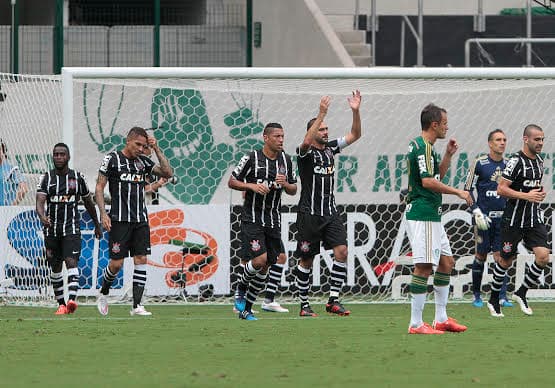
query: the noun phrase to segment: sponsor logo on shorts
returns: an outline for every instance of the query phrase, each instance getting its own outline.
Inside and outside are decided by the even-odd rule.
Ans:
[[[508,242],[504,242],[503,245],[503,249],[502,247],[503,252],[508,253],[510,253],[512,250],[512,243]]]
[[[120,244],[121,243],[114,243],[112,247],[112,252],[117,254],[118,253],[121,251]]]
[[[300,250],[303,252],[309,252],[310,248],[310,242],[306,241],[302,241],[300,244]]]
[[[251,249],[254,253],[255,252],[259,251],[261,247],[260,244],[259,240],[253,240],[249,243],[251,244]]]

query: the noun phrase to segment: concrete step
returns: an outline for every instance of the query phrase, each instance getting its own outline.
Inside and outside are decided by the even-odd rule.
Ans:
[[[354,12],[356,5],[356,0],[316,0],[316,2],[324,14],[342,13],[349,12]],[[364,0],[358,3],[361,10],[366,4]]]
[[[329,23],[335,31],[344,31],[353,30],[354,26],[354,15],[326,15]]]
[[[345,43],[344,46],[348,53],[352,56],[370,56],[371,54],[371,46],[370,44],[350,43]]]
[[[366,32],[359,30],[353,30],[352,27],[346,30],[336,30],[336,33],[339,38],[344,44],[357,43],[366,43]]]
[[[369,56],[352,56],[353,61],[357,67],[367,67],[371,65],[371,57]]]

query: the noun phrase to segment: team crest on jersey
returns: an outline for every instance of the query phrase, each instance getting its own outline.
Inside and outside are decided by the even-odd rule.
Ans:
[[[136,159],[134,162],[135,167],[140,171],[144,169],[145,167],[144,163],[140,159]]]
[[[503,248],[502,249],[504,253],[510,253],[512,251],[512,247],[513,247],[512,243],[508,242],[504,242],[503,244]]]
[[[52,258],[53,256],[53,250],[51,249],[46,249],[46,257],[48,258]]]
[[[495,171],[490,178],[490,180],[493,182],[497,182],[497,184],[502,176],[502,169],[501,171],[500,167],[497,167]]]
[[[120,252],[121,250],[120,243],[114,243],[112,247],[112,252],[116,254]]]
[[[68,190],[75,190],[77,186],[77,182],[76,179],[69,179],[68,182]]]
[[[302,241],[300,244],[300,250],[305,253],[309,252],[310,248],[310,242],[308,241]]]
[[[333,157],[333,153],[331,149],[330,148],[326,148],[324,152],[325,152],[325,153],[328,158],[332,158]]]
[[[251,250],[254,252],[256,252],[260,250],[261,248],[259,240],[253,240],[250,242],[251,246]]]

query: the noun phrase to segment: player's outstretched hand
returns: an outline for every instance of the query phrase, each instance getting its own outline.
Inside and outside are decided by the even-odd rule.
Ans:
[[[450,139],[448,142],[446,150],[447,153],[452,156],[453,155],[457,152],[458,148],[458,144],[456,140],[457,139]]]
[[[355,110],[359,110],[360,105],[361,101],[361,95],[359,90],[356,90],[352,92],[352,96],[351,96],[347,98],[350,106],[352,110],[357,111]]]
[[[480,208],[475,208],[473,211],[474,218],[475,222],[476,225],[479,230],[488,230],[491,224],[491,219],[487,216],[484,215]]]
[[[320,101],[319,110],[321,114],[326,115],[330,104],[331,102],[331,97],[329,96],[323,96]]]

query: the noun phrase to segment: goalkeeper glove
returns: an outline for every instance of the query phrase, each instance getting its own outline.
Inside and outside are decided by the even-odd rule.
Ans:
[[[474,218],[475,222],[476,225],[479,230],[487,230],[489,227],[491,223],[491,219],[483,214],[481,210],[479,208],[475,208],[473,211]]]

